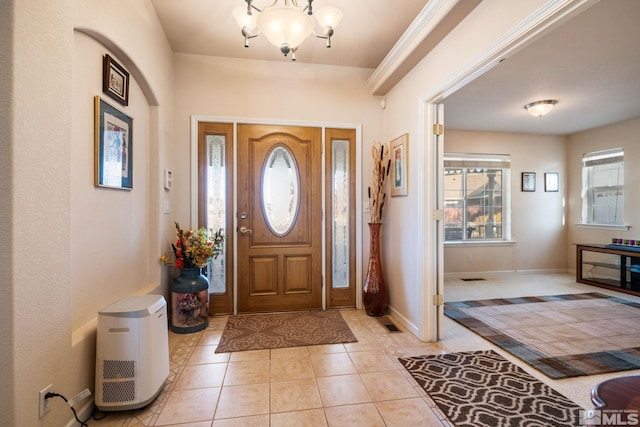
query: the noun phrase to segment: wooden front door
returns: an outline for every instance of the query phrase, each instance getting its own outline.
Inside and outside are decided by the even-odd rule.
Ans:
[[[322,137],[321,128],[284,126],[252,125],[239,124],[238,129],[238,226],[237,234],[238,264],[238,312],[259,312],[322,308],[322,190],[321,155]]]

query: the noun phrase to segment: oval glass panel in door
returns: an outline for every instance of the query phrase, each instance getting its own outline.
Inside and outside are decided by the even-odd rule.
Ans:
[[[263,212],[267,224],[274,234],[281,236],[287,234],[295,223],[299,205],[299,175],[296,163],[291,152],[284,146],[277,146],[269,154],[263,168],[261,184],[261,193]]]

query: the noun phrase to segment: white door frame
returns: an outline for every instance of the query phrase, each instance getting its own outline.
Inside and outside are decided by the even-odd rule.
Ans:
[[[421,184],[423,189],[422,212],[425,222],[421,236],[423,260],[421,275],[421,307],[419,331],[419,339],[429,342],[441,339],[441,326],[443,322],[443,312],[434,303],[434,296],[443,288],[444,272],[444,263],[442,257],[444,250],[443,238],[434,242],[433,236],[437,235],[439,222],[433,219],[433,212],[439,205],[436,190],[430,187],[430,183],[436,182],[434,175],[441,169],[443,153],[436,150],[438,141],[432,130],[436,120],[437,104],[441,103],[445,98],[494,67],[503,59],[516,53],[541,36],[559,26],[570,18],[582,12],[600,0],[550,0],[517,26],[468,62],[455,73],[426,92],[420,97],[419,118],[420,140],[424,141],[425,147],[422,163],[427,167],[422,168]]]

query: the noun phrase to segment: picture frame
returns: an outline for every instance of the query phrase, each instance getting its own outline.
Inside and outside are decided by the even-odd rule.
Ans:
[[[109,55],[105,53],[103,61],[103,92],[124,106],[128,106],[129,94],[129,73]]]
[[[559,174],[556,172],[552,172],[550,173],[546,173],[544,174],[545,180],[545,192],[558,192],[559,190]]]
[[[534,172],[522,172],[522,191],[525,192],[535,192],[536,190],[536,173]]]
[[[94,101],[95,116],[94,127],[94,143],[95,163],[94,186],[128,190],[132,190],[133,154],[133,119],[120,111],[105,101],[99,96],[95,96]]]
[[[407,196],[408,192],[407,187],[408,182],[407,173],[408,143],[408,134],[406,133],[392,140],[390,144],[390,161],[391,189],[390,193],[392,197],[401,196]]]

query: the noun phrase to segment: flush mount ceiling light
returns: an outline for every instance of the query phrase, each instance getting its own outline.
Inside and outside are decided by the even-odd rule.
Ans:
[[[552,110],[553,108],[558,102],[557,100],[543,100],[541,101],[533,102],[525,105],[524,108],[532,115],[541,118]]]
[[[271,43],[279,48],[285,57],[291,52],[295,62],[295,54],[301,43],[312,34],[319,38],[325,39],[327,48],[331,48],[331,37],[343,15],[341,11],[334,7],[325,7],[318,9],[314,14],[312,6],[313,0],[306,0],[307,6],[303,9],[299,8],[297,0],[283,0],[284,5],[278,5],[279,0],[274,0],[271,5],[260,9],[253,5],[253,0],[244,0],[248,5],[238,7],[233,10],[233,16],[240,27],[244,40],[244,46],[249,48],[249,39],[256,37],[260,34],[264,34]],[[321,33],[315,33],[315,22],[311,16],[314,16],[321,29]]]

